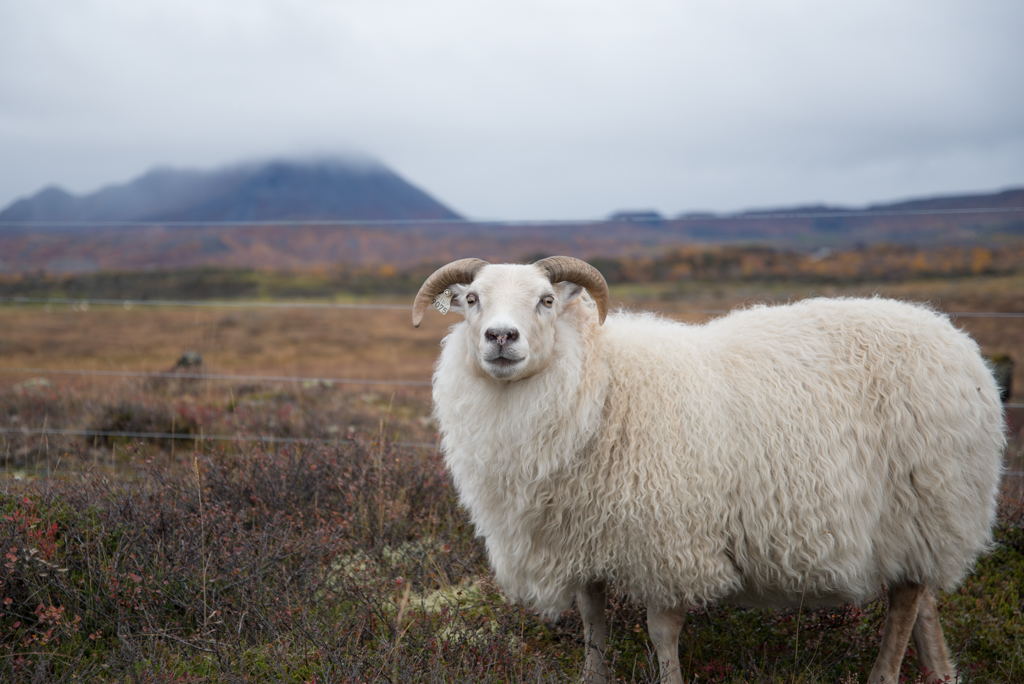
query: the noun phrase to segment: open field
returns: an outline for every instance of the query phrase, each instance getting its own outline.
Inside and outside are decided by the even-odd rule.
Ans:
[[[485,552],[458,506],[436,450],[427,387],[410,386],[57,375],[0,372],[0,428],[16,431],[0,434],[0,547],[5,555],[0,587],[0,681],[259,682],[485,682],[572,681],[582,650],[582,628],[574,612],[551,623],[505,601],[487,572]],[[412,329],[408,310],[184,308],[41,305],[0,306],[0,368],[169,371],[186,349],[202,353],[202,373],[426,382],[449,318],[430,312],[420,330]],[[778,612],[716,607],[692,610],[682,636],[684,674],[698,682],[863,682],[875,654],[885,606],[878,599],[861,607]],[[1007,480],[997,530],[997,545],[958,591],[940,598],[949,643],[971,682],[1012,682],[1024,679],[1024,501],[1020,478]],[[612,302],[656,310],[695,324],[734,306],[823,294],[880,294],[930,302],[940,310],[1024,312],[1024,275],[846,286],[747,282],[636,284],[613,287]],[[643,613],[618,594],[610,607],[611,658],[621,681],[654,682]],[[1024,319],[961,318],[986,351],[1024,360]],[[21,428],[187,434],[188,440],[30,434]],[[1012,411],[1008,466],[1021,471],[1021,411]],[[269,444],[195,439],[212,435],[325,440],[320,443]],[[1018,364],[1015,401],[1020,403],[1024,377]],[[408,304],[408,298],[378,298],[368,303]],[[910,655],[903,666],[910,682],[917,663]]]
[[[429,314],[419,330],[412,329],[408,310],[317,309],[204,307],[82,306],[74,303],[47,305],[0,305],[0,359],[6,367],[101,369],[157,371],[169,369],[185,349],[201,352],[208,371],[278,375],[284,374],[402,380],[428,380],[441,336],[454,319]],[[784,302],[809,296],[878,295],[927,302],[943,311],[1024,312],[1024,275],[845,285],[772,282],[694,282],[619,285],[612,288],[612,304],[653,310],[697,324],[710,316],[692,311],[721,311],[757,303]],[[1015,319],[957,319],[989,353],[1003,352],[1024,360],[1024,322]],[[372,298],[336,298],[330,301],[361,304],[410,305],[411,296]],[[0,386],[19,381],[10,376],[0,379]]]

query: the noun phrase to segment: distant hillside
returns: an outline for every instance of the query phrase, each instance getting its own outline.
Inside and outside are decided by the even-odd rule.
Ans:
[[[55,187],[49,187],[30,197],[16,201],[0,212],[0,222],[39,222],[88,221],[92,222],[292,220],[314,219],[391,220],[460,219],[456,213],[381,165],[362,161],[333,160],[309,162],[276,161],[235,166],[212,171],[157,169],[123,185],[110,186],[80,198]]]
[[[935,210],[964,210],[984,208],[1011,208],[1024,207],[1024,188],[1015,188],[992,193],[953,195],[945,195],[892,202],[872,204],[862,208],[826,205],[801,205],[793,207],[753,209],[737,213],[736,217],[777,214],[842,213],[849,213],[852,218],[869,213]],[[718,215],[708,213],[699,215],[685,214],[679,218],[687,218]]]
[[[1024,207],[1024,187],[992,193],[942,196],[871,205],[861,208],[818,205],[750,210],[729,215],[703,214],[681,215],[674,220],[693,241],[721,243],[743,241],[769,244],[840,247],[884,242],[927,245],[945,243],[988,242],[1024,237],[1024,211],[1007,211]],[[977,211],[992,208],[1000,211]]]
[[[895,210],[968,209],[975,209],[988,207],[1009,208],[1018,208],[1024,206],[1024,188],[1017,188],[989,194],[959,195],[946,195],[871,206],[867,207],[865,211],[871,211],[881,209]]]
[[[856,209],[815,206],[753,211],[727,215],[699,214],[663,218],[651,212],[621,212],[611,220],[572,224],[436,222],[427,219],[451,219],[456,215],[389,172],[377,168],[363,181],[368,189],[360,200],[366,213],[344,225],[281,225],[280,218],[330,218],[327,207],[341,205],[344,193],[319,192],[328,179],[359,174],[330,166],[313,168],[281,163],[221,172],[216,182],[198,183],[197,173],[154,172],[128,185],[76,199],[52,189],[24,202],[38,201],[52,208],[48,220],[67,220],[65,204],[86,201],[94,212],[82,220],[156,220],[156,224],[120,226],[61,227],[3,224],[20,203],[0,215],[0,273],[78,273],[207,267],[300,270],[338,266],[381,267],[381,273],[473,256],[492,261],[515,261],[560,253],[586,259],[625,260],[662,259],[673,250],[690,245],[751,245],[807,253],[884,244],[982,246],[1016,243],[1024,239],[1024,211],[976,211],[1024,207],[1024,189],[956,197],[929,198]],[[384,213],[375,200],[392,183],[408,189],[424,212]],[[243,225],[203,225],[203,221],[253,219],[260,223]],[[358,223],[381,218],[410,219],[397,224]],[[131,185],[135,204],[115,199]],[[107,205],[137,207],[114,217]],[[163,221],[195,221],[196,225],[159,225]],[[169,197],[188,197],[189,201],[172,206]],[[230,192],[210,189],[230,187]]]

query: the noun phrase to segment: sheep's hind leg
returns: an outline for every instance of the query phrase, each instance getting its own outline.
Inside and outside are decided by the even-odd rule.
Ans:
[[[898,683],[900,667],[918,614],[918,608],[925,589],[923,585],[912,583],[906,583],[891,586],[888,591],[889,605],[882,635],[882,641],[877,659],[868,677],[868,684],[894,684]]]
[[[672,609],[659,609],[648,605],[648,630],[658,656],[659,664],[659,684],[682,684],[682,679],[678,655],[679,641],[679,636],[685,617],[685,612],[682,608]]]
[[[584,627],[585,651],[585,662],[583,672],[583,681],[597,684],[610,681],[610,673],[604,661],[606,642],[606,624],[605,620],[606,598],[606,586],[603,582],[589,585],[579,590],[577,594],[577,601]]]
[[[926,682],[957,681],[957,671],[949,659],[942,629],[940,624],[934,595],[929,589],[925,589],[918,608],[917,618],[912,631],[913,639],[920,663],[926,674]]]

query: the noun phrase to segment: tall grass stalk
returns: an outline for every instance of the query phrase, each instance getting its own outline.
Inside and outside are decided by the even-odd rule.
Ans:
[[[203,506],[203,495],[202,490],[201,475],[197,457],[194,457],[193,467],[196,477],[196,486],[198,498],[198,506],[200,523],[201,545],[202,584],[203,606],[203,635],[207,633],[209,617],[209,608],[207,594],[208,583],[207,578],[208,567],[206,549],[205,520]]]

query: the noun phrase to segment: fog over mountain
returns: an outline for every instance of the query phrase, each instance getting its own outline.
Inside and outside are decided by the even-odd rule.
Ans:
[[[470,256],[497,262],[535,259],[539,255],[563,254],[584,259],[647,257],[689,245],[753,245],[803,251],[880,244],[977,246],[1019,243],[1024,235],[1024,188],[991,193],[936,196],[860,208],[808,205],[724,214],[705,212],[666,217],[652,211],[622,211],[605,221],[557,223],[492,223],[458,219],[453,212],[383,168],[276,162],[212,172],[155,171],[133,182],[79,198],[51,188],[16,203],[0,215],[0,275],[32,272],[71,273],[193,268],[203,266],[289,270],[348,267],[427,267]],[[340,218],[356,218],[342,224],[281,224],[280,219]],[[373,219],[405,219],[381,226]],[[256,219],[251,223],[210,223]]]
[[[55,222],[218,221],[345,219],[362,220],[405,220],[460,219],[458,214],[379,163],[357,159],[331,159],[300,161],[278,160],[237,165],[209,171],[157,168],[123,185],[113,185],[83,196],[75,196],[57,187],[48,187],[29,197],[15,201],[0,212],[0,222]]]

